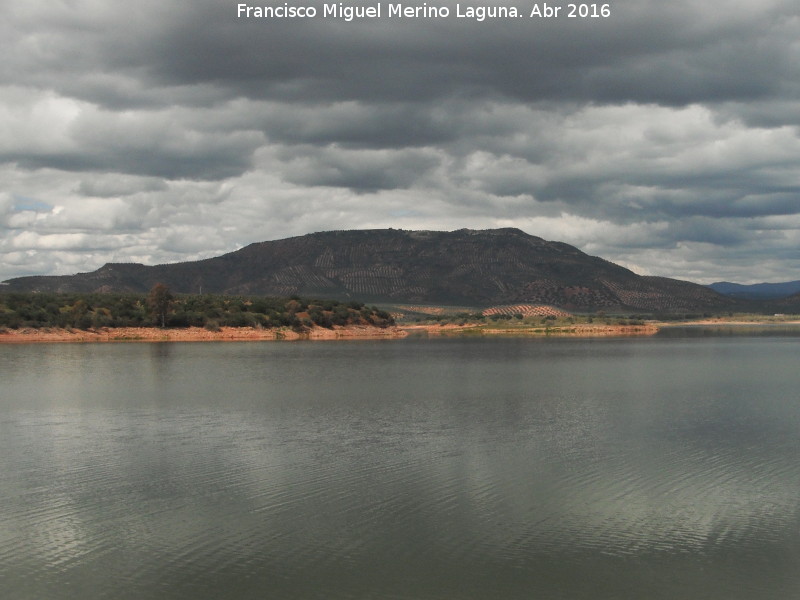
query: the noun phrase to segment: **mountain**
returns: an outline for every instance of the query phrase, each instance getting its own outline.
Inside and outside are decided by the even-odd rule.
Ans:
[[[719,282],[711,284],[708,287],[724,295],[738,298],[754,300],[765,300],[781,298],[800,292],[800,281],[788,281],[790,282],[772,283],[763,283],[746,285],[728,282]]]
[[[708,309],[726,309],[737,302],[703,286],[666,278],[641,276],[601,258],[590,256],[565,243],[547,241],[513,228],[486,230],[430,231],[378,230],[329,231],[274,241],[255,243],[220,257],[190,262],[152,266],[110,263],[93,272],[67,276],[20,277],[7,281],[3,291],[144,292],[160,281],[178,293],[213,293],[280,296],[296,294],[308,297],[351,299],[375,303],[402,303],[483,306],[522,303],[548,304],[571,310],[693,311]]]

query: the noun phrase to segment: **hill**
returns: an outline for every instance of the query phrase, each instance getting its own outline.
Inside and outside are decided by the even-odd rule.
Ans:
[[[708,287],[724,295],[738,298],[756,300],[768,300],[786,297],[790,295],[800,293],[800,281],[788,281],[790,282],[749,284],[750,285],[727,282],[719,282],[711,284]]]
[[[487,230],[430,231],[376,230],[333,231],[253,244],[222,256],[198,261],[150,266],[138,264],[107,264],[93,272],[67,276],[43,276],[18,278],[7,281],[2,291],[96,292],[146,292],[159,281],[178,293],[204,293],[279,296],[300,295],[320,298],[353,299],[374,303],[403,303],[481,306],[527,303],[546,304],[573,311],[622,310],[670,312],[724,309],[735,306],[736,301],[698,284],[658,277],[645,277],[603,259],[586,254],[566,243],[546,241],[515,228]]]
[[[800,313],[800,292],[775,300],[770,303],[770,308],[776,312],[796,314]]]

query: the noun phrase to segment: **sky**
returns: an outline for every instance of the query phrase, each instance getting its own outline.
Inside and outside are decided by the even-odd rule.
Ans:
[[[706,283],[725,280],[746,283],[800,280],[800,4],[795,0],[612,0],[606,17],[569,18],[569,3],[520,1],[491,6],[517,7],[520,17],[478,19],[457,16],[456,2],[407,2],[403,7],[449,8],[449,17],[389,17],[390,1],[341,2],[345,6],[381,7],[381,16],[351,20],[323,16],[323,2],[263,1],[259,6],[316,7],[316,17],[240,18],[237,2],[225,0],[0,0],[0,278],[92,271],[108,262],[170,263],[217,256],[252,243],[335,229],[395,228],[444,230],[513,227],[546,239],[562,241],[646,275],[658,275]],[[557,17],[529,16],[534,6],[562,7]],[[460,13],[479,4],[464,2]]]

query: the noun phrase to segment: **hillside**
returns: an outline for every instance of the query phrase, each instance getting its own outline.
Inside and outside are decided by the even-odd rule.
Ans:
[[[798,292],[789,296],[772,301],[770,307],[776,312],[787,313],[791,313],[795,314],[800,313],[800,292]]]
[[[489,230],[461,230],[452,232],[387,230],[333,231],[253,244],[220,257],[190,262],[151,266],[136,264],[108,264],[93,272],[70,276],[26,277],[8,280],[2,291],[99,292],[145,292],[160,281],[176,292],[279,296],[299,295],[322,298],[351,299],[374,303],[443,304],[477,306],[526,303],[547,304],[570,310],[691,311],[732,307],[737,302],[698,284],[657,277],[643,277],[598,257],[590,256],[567,244],[547,241],[512,228]]]

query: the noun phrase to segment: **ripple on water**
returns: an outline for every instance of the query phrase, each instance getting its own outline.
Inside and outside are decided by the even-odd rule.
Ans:
[[[316,387],[317,396],[307,398],[288,387],[264,392],[264,386],[291,382],[297,373],[268,376],[271,368],[293,369],[273,354],[314,352],[296,345],[261,358],[256,346],[237,356],[235,395],[222,401],[179,396],[160,406],[95,401],[62,409],[16,409],[0,416],[0,582],[20,600],[39,598],[394,598],[432,600],[448,598],[634,598],[785,599],[800,591],[796,567],[800,558],[800,479],[797,407],[785,401],[786,382],[761,392],[756,406],[726,386],[723,393],[694,394],[696,381],[664,381],[661,393],[652,389],[668,357],[644,345],[638,354],[613,344],[614,359],[643,374],[620,383],[607,374],[611,362],[585,366],[576,344],[526,346],[517,342],[487,369],[471,359],[477,355],[471,345],[459,356],[463,385],[446,386],[436,381],[409,382],[408,364],[431,376],[448,372],[447,351],[436,355],[441,364],[419,366],[419,347],[405,364],[401,346],[393,346],[392,362],[371,363],[379,345],[360,355],[349,345],[348,368],[363,372],[380,367],[391,384],[378,396],[354,383],[349,390]],[[223,374],[204,346],[183,357],[179,348],[159,360],[184,360],[187,372]],[[606,373],[593,387],[574,374],[582,370]],[[539,366],[536,348],[551,348],[557,355]],[[336,352],[324,351],[338,372]],[[741,357],[728,344],[724,356]],[[468,385],[477,372],[480,385]]]

